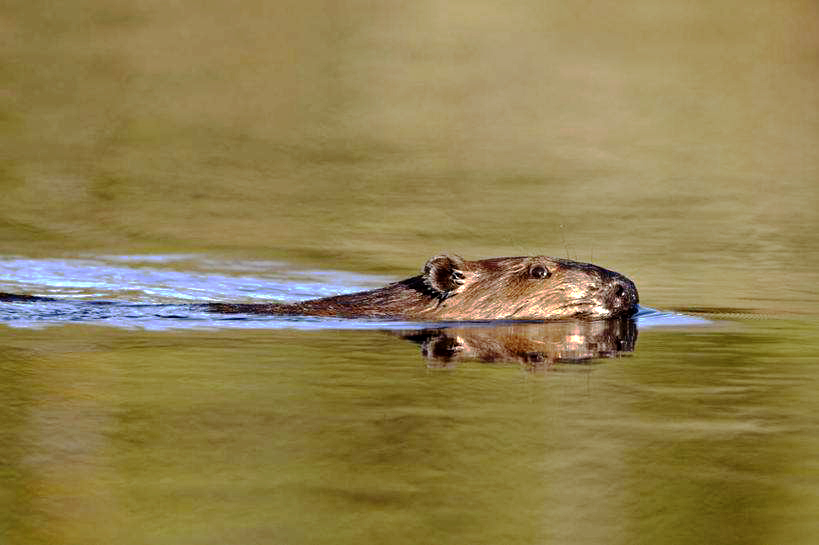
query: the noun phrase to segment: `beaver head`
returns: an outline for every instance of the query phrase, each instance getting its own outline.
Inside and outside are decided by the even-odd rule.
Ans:
[[[427,260],[421,277],[430,294],[438,299],[438,304],[421,313],[420,317],[427,317],[439,320],[552,320],[570,318],[599,319],[634,314],[639,299],[635,284],[623,275],[591,264],[544,256],[495,258],[477,261],[467,261],[457,256],[439,255]]]

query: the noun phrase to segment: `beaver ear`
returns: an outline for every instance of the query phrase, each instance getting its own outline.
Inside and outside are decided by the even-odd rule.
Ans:
[[[458,256],[440,255],[431,258],[426,262],[423,272],[423,279],[426,285],[430,287],[439,297],[446,297],[452,292],[458,289],[464,282],[464,274],[463,270],[465,266],[464,260]]]

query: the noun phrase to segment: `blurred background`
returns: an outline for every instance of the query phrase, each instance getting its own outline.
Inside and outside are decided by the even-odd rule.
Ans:
[[[0,275],[4,289],[144,301],[169,287],[183,300],[243,293],[256,297],[299,296],[296,288],[351,289],[417,273],[428,257],[446,250],[472,259],[539,253],[594,262],[632,277],[647,307],[727,313],[732,319],[689,328],[642,327],[633,357],[536,369],[477,363],[429,370],[418,346],[375,330],[185,329],[169,332],[97,327],[80,321],[60,327],[25,327],[23,304],[3,304],[0,327],[0,544],[94,544],[417,543],[814,544],[818,534],[819,332],[819,4],[814,0],[627,1],[368,1],[5,0],[0,11]],[[375,274],[338,276],[323,269]]]
[[[0,16],[0,193],[0,250],[3,254],[43,257],[101,253],[205,253],[244,259],[282,259],[298,265],[402,276],[415,273],[429,256],[447,250],[471,259],[508,255],[543,254],[590,260],[633,277],[645,304],[666,308],[729,307],[774,312],[805,312],[816,308],[819,102],[819,7],[814,1],[574,2],[367,2],[281,1],[271,2],[107,1],[37,2],[8,0]]]

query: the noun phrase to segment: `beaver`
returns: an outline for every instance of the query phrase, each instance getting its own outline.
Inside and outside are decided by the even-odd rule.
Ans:
[[[419,321],[464,321],[598,319],[633,315],[637,310],[638,294],[635,284],[623,275],[592,264],[545,256],[523,257],[506,257],[469,261],[455,255],[437,255],[427,261],[421,274],[374,290],[304,301],[291,304],[246,304],[208,303],[208,309],[215,312],[360,318],[386,318]]]

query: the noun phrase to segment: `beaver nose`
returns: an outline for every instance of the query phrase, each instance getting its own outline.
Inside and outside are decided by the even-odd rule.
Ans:
[[[612,280],[608,293],[608,301],[612,309],[620,311],[636,311],[636,306],[639,300],[635,284],[625,277],[620,276]]]

